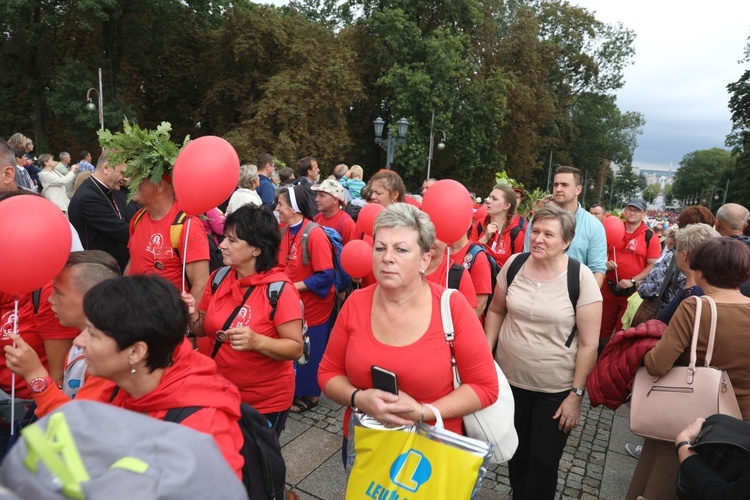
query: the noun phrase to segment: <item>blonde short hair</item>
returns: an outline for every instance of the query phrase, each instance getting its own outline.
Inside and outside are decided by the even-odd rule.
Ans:
[[[532,220],[533,224],[541,220],[550,219],[559,221],[561,225],[561,234],[564,241],[569,245],[572,241],[575,235],[575,230],[576,222],[575,217],[568,211],[561,208],[556,205],[548,205],[536,212]]]
[[[410,229],[416,231],[418,244],[423,254],[429,252],[436,238],[434,225],[427,214],[418,209],[412,205],[405,203],[393,203],[380,212],[375,221],[373,233],[373,239],[379,230],[383,228]]]
[[[720,237],[720,234],[713,228],[707,224],[700,223],[691,224],[686,227],[679,230],[675,236],[675,247],[677,251],[683,251],[689,254],[699,245],[710,238]]]
[[[363,177],[363,170],[361,166],[357,165],[353,165],[350,169],[351,175],[350,177],[353,178],[362,179]]]

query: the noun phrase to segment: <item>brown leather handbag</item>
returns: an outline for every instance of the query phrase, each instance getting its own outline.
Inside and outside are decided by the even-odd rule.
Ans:
[[[738,418],[742,418],[735,394],[727,373],[723,370],[710,366],[714,345],[717,317],[716,304],[710,296],[696,297],[696,312],[691,345],[690,362],[688,366],[674,366],[664,375],[660,377],[649,375],[645,367],[639,368],[636,374],[632,392],[630,416],[630,428],[633,433],[644,437],[664,441],[674,441],[678,433],[699,417],[704,418],[717,413],[729,415]],[[696,366],[698,341],[703,300],[707,301],[711,310],[710,329],[704,366]]]

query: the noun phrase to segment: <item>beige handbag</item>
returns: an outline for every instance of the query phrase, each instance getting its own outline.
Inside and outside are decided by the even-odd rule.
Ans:
[[[632,392],[630,419],[630,428],[634,434],[653,439],[665,441],[674,441],[678,433],[699,417],[706,417],[717,413],[729,415],[741,419],[740,411],[731,382],[725,371],[710,366],[716,333],[717,311],[715,302],[709,296],[704,296],[711,309],[710,331],[704,365],[696,367],[698,340],[702,307],[702,297],[696,297],[696,312],[693,330],[689,366],[674,366],[664,375],[660,377],[649,375],[645,367],[639,368],[636,374]]]

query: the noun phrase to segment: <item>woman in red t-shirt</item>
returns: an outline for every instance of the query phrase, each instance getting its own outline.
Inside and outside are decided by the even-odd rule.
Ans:
[[[513,231],[520,221],[520,217],[516,216],[516,210],[517,198],[514,191],[508,185],[496,185],[485,201],[488,214],[484,221],[479,221],[473,234],[477,236],[476,241],[484,246],[489,255],[495,259],[498,265],[502,267],[511,255],[523,251],[524,234],[523,230]]]
[[[219,372],[239,388],[241,398],[267,417],[279,435],[292,404],[295,378],[293,362],[302,355],[302,314],[299,294],[287,276],[278,265],[277,255],[279,251],[280,237],[275,216],[267,209],[248,204],[239,208],[225,219],[225,238],[220,245],[225,262],[232,267],[216,287],[212,276],[196,310],[191,310],[190,331],[197,336],[207,336]],[[269,288],[274,282],[281,286],[276,305],[272,305],[269,296]]]
[[[451,350],[445,339],[441,318],[440,302],[444,286],[426,281],[424,274],[431,260],[430,250],[435,238],[434,226],[427,215],[409,204],[397,203],[389,206],[378,215],[374,230],[373,267],[377,284],[354,292],[345,303],[338,317],[319,370],[318,379],[328,397],[347,408],[343,431],[348,437],[348,421],[353,407],[377,419],[386,426],[410,425],[417,421],[435,421],[433,411],[423,403],[431,403],[440,411],[446,428],[462,434],[462,417],[494,403],[498,395],[498,380],[488,343],[475,313],[462,294],[455,293],[450,296],[450,307],[455,329],[455,354],[463,385],[454,390],[451,366]],[[397,395],[375,388],[371,375],[372,365],[396,373],[399,391]]]

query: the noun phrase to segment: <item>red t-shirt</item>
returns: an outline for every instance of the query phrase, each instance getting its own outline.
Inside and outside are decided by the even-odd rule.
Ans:
[[[321,212],[314,216],[313,220],[320,225],[334,229],[338,232],[342,239],[344,245],[350,241],[360,239],[361,235],[361,231],[358,230],[356,224],[349,214],[340,209],[332,217],[328,218]]]
[[[462,274],[458,289],[459,292],[464,295],[472,308],[476,308],[478,306],[475,289],[470,274],[465,271]],[[454,262],[450,259],[444,257],[438,268],[429,275],[426,276],[426,281],[434,283],[447,288],[448,278],[448,266]]]
[[[52,282],[48,282],[41,290],[40,300],[38,312],[34,316],[34,320],[36,332],[43,340],[58,340],[73,339],[80,333],[79,329],[71,327],[65,327],[61,325],[48,300],[54,289]],[[33,312],[33,301],[31,305]]]
[[[274,360],[256,351],[236,351],[228,345],[222,345],[215,359],[219,373],[237,386],[243,401],[251,405],[263,414],[287,410],[293,401],[295,381],[293,360]],[[255,288],[229,327],[248,327],[258,334],[276,339],[280,338],[275,327],[285,323],[302,319],[299,294],[281,268],[271,271],[257,274],[242,280]],[[198,306],[199,310],[206,311],[203,326],[209,340],[209,352],[213,352],[216,341],[216,332],[223,327],[227,319],[241,301],[246,291],[237,280],[235,271],[231,270],[218,287],[215,296],[211,290],[211,286],[207,286]],[[275,281],[287,281],[278,300],[274,321],[270,320],[271,306],[267,293],[268,284]]]
[[[175,203],[167,214],[161,219],[154,221],[146,210],[135,228],[135,216],[131,222],[130,229],[131,236],[128,246],[130,253],[130,275],[147,274],[155,274],[163,277],[173,283],[178,289],[182,289],[182,280],[183,260],[187,263],[205,260],[209,261],[209,250],[207,236],[201,221],[195,217],[188,215],[184,220],[180,237],[179,251],[175,252],[171,242],[170,229],[179,211],[179,207]],[[185,241],[189,237],[187,252],[185,252]],[[188,232],[188,219],[191,219]]]
[[[486,254],[481,251],[476,254],[475,263],[471,264],[472,257],[467,253],[471,243],[470,242],[457,252],[451,255],[451,260],[455,263],[464,266],[466,270],[471,266],[469,273],[477,295],[488,295],[492,294],[492,283],[491,268]]]
[[[303,281],[312,276],[314,272],[333,269],[333,260],[331,244],[323,229],[317,227],[310,231],[307,243],[310,259],[307,265],[303,265],[303,251],[301,245],[301,241],[305,226],[311,221],[305,218],[295,236],[288,225],[282,237],[278,260],[281,265],[286,265],[285,271],[293,283]],[[332,312],[334,304],[334,287],[332,286],[325,299],[310,290],[299,292],[304,306],[304,316],[309,326],[315,326],[325,323],[329,318]]]
[[[647,249],[645,238],[646,232],[648,228],[644,222],[633,232],[624,234],[621,244],[614,248],[614,253],[612,247],[608,247],[608,260],[614,260],[618,265],[616,275],[614,270],[606,271],[607,279],[613,281],[632,278],[642,271],[648,265],[646,260],[654,260],[659,258],[661,254],[661,248],[658,237],[652,236]]]
[[[490,256],[494,258],[499,266],[502,267],[511,255],[523,252],[524,244],[525,232],[520,229],[511,246],[511,231],[520,224],[520,216],[516,215],[502,234],[496,233],[489,239],[486,245],[483,245]],[[485,220],[474,224],[471,235],[472,241],[477,242],[489,222]],[[482,233],[479,232],[479,225],[482,229]]]
[[[353,292],[344,305],[338,317],[318,371],[318,382],[323,389],[334,376],[346,375],[355,387],[364,389],[373,387],[370,368],[375,365],[397,373],[399,389],[421,402],[431,403],[454,391],[450,349],[445,340],[440,311],[440,298],[444,287],[429,283],[432,296],[432,309],[430,323],[424,335],[413,343],[403,346],[385,345],[376,339],[371,329],[371,314],[374,295],[377,285]],[[450,300],[452,317],[456,332],[454,347],[462,382],[472,387],[484,407],[494,402],[498,393],[498,382],[492,357],[484,333],[475,313],[459,294],[453,293]],[[461,417],[444,420],[445,427],[454,432],[463,433]],[[352,409],[347,408],[344,420],[344,433],[348,436],[348,420]]]
[[[31,293],[19,296],[19,302],[17,328],[17,332],[36,352],[46,369],[49,370],[42,338],[36,332],[34,326],[35,322]],[[15,296],[0,292],[0,349],[4,349],[5,345],[12,345],[12,341],[8,335],[13,332]],[[0,386],[6,393],[10,394],[12,385],[12,373],[6,366],[6,359],[3,350],[0,356]],[[16,397],[22,399],[31,399],[31,394],[23,377],[15,376]],[[18,419],[24,415],[17,415]]]

